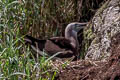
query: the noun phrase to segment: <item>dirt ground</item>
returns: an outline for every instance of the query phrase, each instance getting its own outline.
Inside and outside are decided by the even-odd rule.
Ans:
[[[85,60],[81,60],[72,62],[65,68],[60,70],[59,74],[57,75],[55,80],[120,80],[120,33],[116,35],[112,38],[111,45],[111,55],[108,59],[107,61],[99,61]]]

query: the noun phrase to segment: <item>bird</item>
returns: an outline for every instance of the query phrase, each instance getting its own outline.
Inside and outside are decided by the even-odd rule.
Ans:
[[[55,53],[59,53],[60,54],[56,55],[56,57],[63,58],[68,58],[74,56],[75,58],[77,57],[79,44],[77,37],[77,32],[81,29],[83,29],[86,25],[87,23],[72,22],[73,23],[68,24],[66,28],[65,29],[65,37],[52,37],[48,39],[38,39],[28,35],[25,36],[24,41],[25,39],[25,44],[29,44],[33,50],[37,52],[38,53],[43,56],[43,55],[47,55],[51,56],[57,54]],[[45,54],[43,54],[43,49],[45,52]]]

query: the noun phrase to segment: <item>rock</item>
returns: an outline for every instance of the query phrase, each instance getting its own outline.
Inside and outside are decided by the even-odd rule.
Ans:
[[[116,33],[120,32],[120,1],[118,0],[108,0],[96,13],[92,20],[88,26],[84,31],[85,36],[84,34],[85,40],[84,38],[85,44],[85,46],[84,46],[87,51],[86,54],[85,59],[103,60],[106,60],[111,54],[110,43],[111,45],[111,37],[113,37]]]

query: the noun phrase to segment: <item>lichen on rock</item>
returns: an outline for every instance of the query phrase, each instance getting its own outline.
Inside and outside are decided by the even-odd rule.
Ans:
[[[90,24],[91,24],[90,26],[88,25],[89,28],[87,29],[85,29],[84,33],[85,35],[89,35],[90,36],[85,36],[85,40],[90,41],[88,40],[92,40],[90,44],[88,46],[88,48],[86,54],[85,59],[91,59],[100,60],[104,60],[108,58],[110,56],[111,52],[110,47],[111,41],[111,37],[115,35],[116,33],[120,32],[120,8],[119,4],[120,6],[120,1],[118,0],[111,0],[109,1],[108,1],[97,11]],[[87,41],[87,43],[85,43],[85,45],[89,43]]]

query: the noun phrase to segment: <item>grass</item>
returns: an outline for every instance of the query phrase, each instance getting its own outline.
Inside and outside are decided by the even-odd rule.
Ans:
[[[50,60],[55,57],[55,55],[48,58],[44,57],[46,56],[40,57],[39,56],[36,60],[32,54],[32,53],[29,47],[26,47],[24,43],[23,38],[25,34],[29,34],[35,37],[38,37],[42,39],[51,37],[52,36],[61,36],[64,31],[65,26],[69,23],[75,21],[87,21],[86,15],[91,13],[87,13],[86,11],[90,12],[90,10],[86,10],[88,5],[87,5],[90,0],[85,0],[85,1],[87,4],[81,8],[80,5],[78,7],[79,1],[78,2],[71,0],[64,0],[60,1],[56,0],[47,0],[49,1],[43,0],[0,0],[0,80],[6,80],[4,79],[11,80],[16,80],[20,79],[25,80],[49,80],[47,79],[54,80],[55,78],[55,74],[56,76],[57,72],[54,68],[53,70],[51,63],[50,65]],[[85,15],[81,14],[80,10],[85,10],[86,14]],[[65,62],[61,67],[65,68],[68,62]],[[76,14],[77,10],[79,13]],[[81,18],[82,15],[84,19]],[[83,19],[81,20],[79,20],[79,18]],[[89,5],[91,6],[90,8],[93,6]],[[80,16],[79,17],[75,17],[78,16]],[[32,60],[31,58],[32,56]]]
[[[20,38],[16,39],[14,39],[8,36],[7,39],[8,43],[7,41],[6,44],[1,44],[0,47],[0,79],[18,80],[20,77],[22,80],[26,79],[29,80],[33,79],[38,80],[40,79],[41,80],[45,79],[43,80],[53,79],[55,76],[56,71],[52,70],[50,63],[49,65],[49,60],[47,59],[43,56],[44,57],[39,57],[37,61],[35,59],[31,59],[30,56],[31,52],[30,52],[29,48],[26,48],[23,53],[21,52],[20,48],[23,48],[23,44],[19,44],[21,45],[16,47],[15,44],[16,46],[21,39]],[[53,76],[51,74],[52,72]],[[18,54],[21,53],[23,54]]]
[[[50,66],[49,61],[48,59],[50,58],[46,59],[43,55],[43,57],[39,57],[37,61],[35,59],[31,59],[30,56],[31,53],[29,49],[30,48],[24,47],[24,44],[20,44],[20,42],[23,43],[22,38],[18,36],[18,35],[17,33],[15,39],[12,34],[14,34],[14,32],[10,30],[11,33],[9,34],[6,32],[7,33],[2,33],[6,35],[5,40],[5,42],[2,42],[0,45],[0,79],[2,80],[6,79],[11,80],[17,80],[21,78],[22,80],[26,79],[29,80],[33,79],[37,80],[41,79],[39,80],[48,80],[49,78],[52,79],[55,77],[56,71],[52,70],[51,65]],[[2,34],[1,32],[0,36]],[[51,74],[52,72],[53,76]],[[18,31],[20,30],[16,30]],[[16,32],[18,33],[20,32]],[[22,50],[23,49],[25,50]]]
[[[33,55],[32,60],[31,58],[32,52],[31,54],[30,48],[25,46],[24,44],[23,37],[25,37],[21,34],[25,34],[27,29],[32,25],[33,28],[34,22],[37,20],[35,19],[39,19],[38,14],[36,11],[35,16],[31,16],[32,12],[33,9],[29,10],[28,2],[29,3],[31,3],[31,0],[30,2],[28,1],[22,2],[13,0],[9,0],[7,1],[3,0],[1,1],[0,2],[1,6],[0,11],[0,80],[8,79],[9,80],[16,80],[20,79],[25,80],[33,80],[31,79],[38,80],[46,80],[51,79],[49,80],[54,80],[56,74],[56,70],[52,69],[52,67],[50,63],[50,61],[55,55],[51,57],[46,59],[46,57],[45,56],[41,57],[38,57],[36,60]],[[34,5],[35,9],[36,7],[37,9],[39,4],[38,4],[35,3]],[[54,35],[57,35],[57,30],[55,30]],[[43,35],[44,37],[44,34]]]

